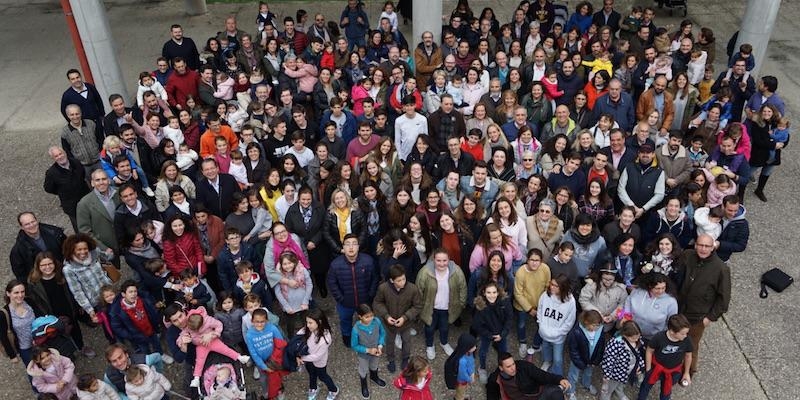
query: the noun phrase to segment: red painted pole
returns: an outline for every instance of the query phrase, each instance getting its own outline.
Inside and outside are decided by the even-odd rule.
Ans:
[[[94,83],[93,77],[83,45],[80,34],[77,27],[69,0],[60,0],[61,5],[65,16],[70,33],[83,74],[83,80],[90,83]]]

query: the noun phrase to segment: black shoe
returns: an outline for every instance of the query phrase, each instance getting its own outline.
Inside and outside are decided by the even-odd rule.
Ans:
[[[763,202],[767,202],[768,200],[762,190],[756,189],[754,192],[757,198]]]
[[[360,378],[361,388],[361,394],[363,399],[369,399],[370,395],[367,382],[367,378]]]
[[[374,371],[370,371],[370,380],[371,380],[380,387],[385,387],[387,383],[378,376],[378,372],[379,371],[375,370]]]
[[[389,361],[387,365],[387,370],[391,373],[397,372],[396,371],[396,365],[394,360],[390,361]]]
[[[351,346],[351,336],[342,336],[342,340],[346,348],[350,348]]]

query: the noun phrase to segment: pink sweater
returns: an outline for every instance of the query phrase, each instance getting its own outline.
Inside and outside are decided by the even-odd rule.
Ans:
[[[221,335],[223,328],[222,322],[208,315],[206,309],[202,306],[187,312],[187,318],[193,315],[200,314],[203,318],[203,323],[197,331],[193,331],[187,328],[183,329],[176,342],[180,345],[182,342],[182,338],[187,336],[191,338],[194,345],[200,345],[202,336],[207,333],[212,332],[216,333],[218,338]]]
[[[312,335],[307,341],[308,351],[308,355],[301,356],[301,359],[305,362],[312,362],[315,367],[321,368],[327,366],[329,352],[329,348],[332,343],[332,338],[330,333],[328,333],[319,339],[316,335]],[[304,328],[299,331],[304,333],[306,328]]]
[[[217,89],[213,94],[214,98],[225,100],[229,100],[233,99],[234,91],[233,93],[234,79],[229,77],[224,82],[218,83]]]
[[[488,265],[488,261],[485,256],[495,250],[499,250],[503,253],[505,261],[505,267],[507,271],[511,271],[513,260],[521,260],[523,256],[515,242],[511,240],[508,245],[508,248],[491,248],[485,251],[482,245],[475,245],[469,261],[469,266],[470,272],[473,272],[480,267]]]
[[[318,72],[315,66],[311,64],[304,64],[296,70],[287,69],[283,72],[289,77],[298,79],[298,87],[300,91],[311,94],[317,81]]]

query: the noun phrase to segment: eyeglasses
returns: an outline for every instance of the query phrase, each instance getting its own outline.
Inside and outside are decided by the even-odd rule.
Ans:
[[[316,22],[323,22],[326,20],[324,19],[315,19]]]
[[[531,162],[534,160],[531,158],[524,158],[523,161],[527,162]]]
[[[542,209],[537,210],[541,213],[550,214],[553,212],[550,210]]]
[[[272,233],[275,235],[279,235],[284,234],[289,232],[286,230],[282,230],[280,231],[276,231]]]

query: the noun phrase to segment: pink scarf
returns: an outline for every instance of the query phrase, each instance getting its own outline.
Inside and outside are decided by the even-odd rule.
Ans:
[[[294,253],[298,257],[299,261],[305,268],[309,269],[310,265],[307,260],[304,253],[300,247],[293,239],[290,235],[286,242],[282,244],[277,240],[273,240],[273,256],[276,263],[276,269],[280,271],[281,269],[279,264],[280,256],[283,252],[288,251]]]

